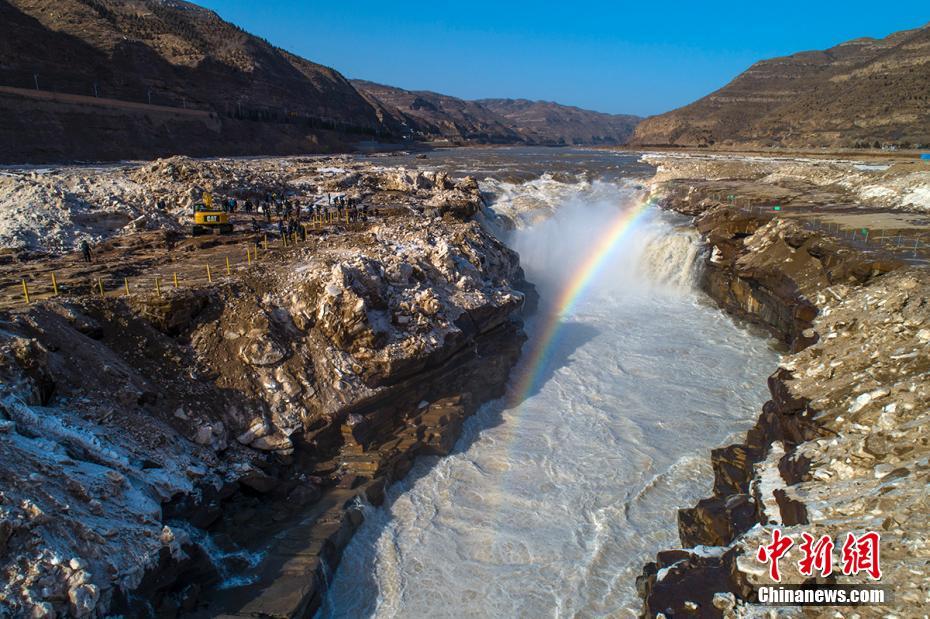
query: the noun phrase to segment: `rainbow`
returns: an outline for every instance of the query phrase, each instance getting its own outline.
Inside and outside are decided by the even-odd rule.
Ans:
[[[625,236],[646,213],[656,200],[653,196],[619,212],[617,216],[598,238],[577,270],[570,279],[570,283],[558,296],[550,311],[541,319],[539,331],[532,343],[527,355],[523,371],[514,384],[509,408],[519,405],[539,387],[550,357],[558,340],[564,317],[570,314],[584,296],[590,285],[609,262]]]

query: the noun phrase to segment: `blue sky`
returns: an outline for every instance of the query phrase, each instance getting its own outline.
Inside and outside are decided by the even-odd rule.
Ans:
[[[849,39],[866,36],[882,37],[894,31],[921,26],[930,21],[929,1],[896,0],[883,2],[763,2],[710,2],[536,1],[477,0],[457,2],[334,0],[326,2],[289,0],[196,0],[245,29],[306,58],[335,68],[350,78],[366,79],[410,89],[430,90],[465,98],[506,97],[550,100],[611,113],[655,114],[678,107],[717,89],[757,60],[805,50],[826,48]]]

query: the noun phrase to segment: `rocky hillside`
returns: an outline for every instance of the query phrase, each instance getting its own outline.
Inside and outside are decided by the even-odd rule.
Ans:
[[[853,40],[823,51],[811,51],[758,62],[721,89],[687,106],[646,120],[637,127],[633,142],[639,145],[727,146],[854,147],[893,145],[904,147],[930,144],[930,29],[930,25],[918,29],[898,32],[879,40],[867,38]]]
[[[442,138],[456,142],[477,142],[511,144],[523,141],[521,135],[506,123],[504,119],[479,103],[427,91],[411,91],[365,81],[356,80],[352,83],[371,102],[386,113],[386,122],[397,122],[405,128],[405,135],[415,138],[426,139]]]
[[[333,193],[352,196],[366,207],[364,220],[312,222],[304,209],[306,233],[286,241],[244,212],[233,216],[240,233],[223,237],[181,237],[166,229],[126,231],[95,245],[92,265],[65,255],[22,260],[16,268],[57,271],[59,294],[51,299],[33,277],[34,303],[0,311],[0,617],[192,616],[311,617],[344,546],[364,517],[356,498],[378,504],[388,483],[404,476],[418,456],[448,453],[466,417],[489,398],[500,397],[524,339],[519,313],[534,302],[516,256],[472,219],[482,201],[475,179],[452,180],[443,173],[401,169],[337,169],[334,160],[199,161],[174,159],[144,166],[99,170],[101,185],[120,176],[182,195],[210,186],[222,196],[232,193],[255,163],[252,191],[290,191],[304,202]],[[152,286],[153,276],[175,272],[179,285]],[[98,277],[97,295],[81,284]],[[211,261],[216,267],[212,279],[202,271]]]
[[[546,101],[532,101],[524,99],[486,99],[476,102],[505,118],[508,123],[529,142],[541,144],[569,145],[576,144],[624,144],[628,141],[641,118],[633,115],[614,115],[591,111]]]
[[[0,0],[0,134],[20,138],[0,140],[0,160],[17,162],[74,159],[141,158],[181,152],[196,155],[322,151],[340,148],[340,136],[384,132],[374,110],[339,72],[293,56],[219,18],[215,13],[185,2],[147,0]]]
[[[14,163],[71,160],[144,159],[180,153],[188,155],[285,154],[351,150],[351,143],[362,137],[474,143],[502,143],[589,144],[621,142],[629,133],[626,119],[544,103],[515,104],[499,114],[483,104],[432,93],[414,92],[363,82],[351,83],[336,71],[294,55],[240,29],[207,9],[179,0],[0,0],[0,136],[0,161]]]
[[[651,187],[662,207],[692,216],[709,249],[700,285],[728,313],[766,327],[789,348],[768,381],[771,399],[764,405],[756,423],[741,442],[717,448],[709,455],[714,473],[712,495],[678,512],[680,546],[659,552],[636,582],[644,599],[643,616],[760,617],[840,617],[837,607],[810,608],[759,606],[759,587],[773,585],[766,565],[757,559],[760,546],[770,543],[774,528],[797,541],[781,562],[781,584],[876,585],[868,573],[841,573],[844,548],[850,536],[873,530],[881,535],[882,586],[896,593],[886,605],[856,607],[858,617],[926,616],[928,599],[926,525],[926,490],[928,478],[927,390],[930,283],[926,267],[910,265],[920,254],[901,250],[898,243],[857,243],[848,232],[880,214],[866,206],[834,214],[833,226],[818,226],[813,218],[830,216],[830,205],[837,202],[828,184],[808,194],[798,192],[801,164],[794,162],[792,176],[772,172],[753,181],[733,177],[734,164],[722,158],[688,159],[653,157],[662,166]],[[833,575],[801,574],[803,534],[827,537],[834,546]],[[777,194],[783,210],[750,208],[727,196],[768,201]],[[922,216],[915,218],[920,232],[899,221],[895,233],[923,234],[927,227]],[[821,179],[820,161],[807,162],[808,178],[815,182]]]
[[[37,81],[42,90],[131,101],[206,110],[239,118],[271,117],[313,119],[363,129],[376,129],[380,125],[371,107],[338,72],[291,55],[225,21],[211,11],[182,1],[138,0],[5,0],[0,2],[2,36],[0,40],[0,78],[5,86],[34,88]]]
[[[383,121],[392,128],[402,127],[405,134],[422,139],[432,140],[441,139],[461,143],[468,142],[555,145],[625,144],[632,134],[639,117],[627,115],[611,115],[550,102],[506,99],[489,99],[470,101],[426,91],[411,91],[364,81],[353,81],[354,86],[381,112]]]

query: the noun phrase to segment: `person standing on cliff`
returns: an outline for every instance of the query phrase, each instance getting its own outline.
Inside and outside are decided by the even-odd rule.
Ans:
[[[80,250],[82,254],[83,261],[87,263],[92,263],[92,257],[90,245],[86,239],[83,239],[80,245]]]

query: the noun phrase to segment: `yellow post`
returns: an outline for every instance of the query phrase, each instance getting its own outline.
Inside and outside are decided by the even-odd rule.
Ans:
[[[268,247],[268,238],[266,233],[264,236],[263,243],[264,244],[263,246],[266,251],[267,251]]]
[[[22,279],[22,286],[26,304],[30,304],[30,298],[27,284],[26,279]]]
[[[128,278],[124,278],[124,282],[125,292],[128,297],[130,294],[130,289],[129,285]]]
[[[98,289],[101,296],[104,296],[104,291],[101,278],[97,278]]]
[[[54,272],[52,273],[51,274],[51,278],[53,289],[54,294],[56,297],[59,293],[56,277]]]
[[[173,280],[174,286],[175,288],[179,288],[179,282],[177,273],[175,272],[173,275]]]
[[[206,270],[209,284],[210,283],[212,283],[212,275],[211,270],[209,265],[210,264],[206,265]]]
[[[284,234],[281,236],[281,240],[283,247],[287,248],[287,236],[288,235]]]
[[[247,262],[248,266],[251,266],[252,260],[251,251],[248,245],[246,246],[247,256]]]
[[[349,223],[349,213],[348,209],[345,209],[345,222],[347,226]]]
[[[226,267],[227,275],[231,275],[231,271],[230,262],[228,256],[227,256],[225,260],[226,262]]]
[[[156,276],[154,280],[155,286],[156,294],[160,296],[161,295],[160,284],[160,277]]]
[[[293,243],[295,246],[298,244],[298,233],[296,232],[294,232],[292,237]]]

